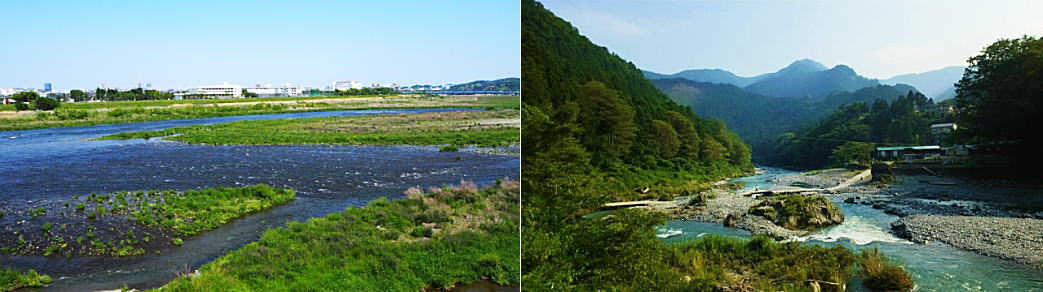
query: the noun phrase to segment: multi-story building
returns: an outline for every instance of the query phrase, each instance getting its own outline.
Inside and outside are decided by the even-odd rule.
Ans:
[[[351,89],[362,89],[363,87],[361,83],[356,81],[334,81],[330,87],[334,90],[339,90],[343,91]]]
[[[258,95],[258,97],[297,97],[302,95],[302,87],[291,85],[285,82],[282,86],[276,87],[269,84],[263,86],[259,84],[252,88],[246,88],[247,92],[253,93]]]
[[[219,85],[200,86],[194,87],[182,93],[175,93],[175,99],[215,98],[240,98],[242,94],[242,87],[238,85],[231,85],[226,82]]]

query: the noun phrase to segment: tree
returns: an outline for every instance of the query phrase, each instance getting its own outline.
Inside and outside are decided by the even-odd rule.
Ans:
[[[727,149],[719,142],[711,138],[707,137],[706,139],[703,139],[702,143],[701,156],[703,160],[713,161],[718,160],[724,160]]]
[[[17,102],[28,103],[40,97],[39,94],[34,91],[26,91],[17,93],[11,96],[12,99]]]
[[[60,106],[60,102],[55,99],[47,97],[43,97],[35,100],[33,103],[36,110],[44,110],[42,111],[54,110]]]
[[[615,91],[608,88],[603,83],[596,81],[590,81],[582,86],[581,90],[583,103],[584,119],[588,129],[594,135],[585,144],[595,152],[602,152],[597,148],[606,148],[610,157],[618,157],[629,153],[636,135],[637,128],[633,123],[634,112],[632,108],[619,98],[619,94]]]
[[[652,129],[652,142],[656,145],[659,150],[660,156],[664,158],[669,158],[673,157],[677,154],[680,147],[680,141],[677,133],[671,125],[663,121],[657,120],[653,120],[651,125]]]
[[[970,66],[966,69],[962,78],[956,85],[956,100],[960,113],[958,120],[960,128],[959,134],[965,139],[984,141],[1010,143],[1011,154],[1024,159],[1014,159],[1027,165],[1043,160],[1034,150],[1043,140],[1037,131],[1030,130],[1038,123],[1038,114],[1043,111],[1043,38],[1025,36],[1016,39],[1001,39],[986,47],[979,55],[969,58],[968,62]]]
[[[875,149],[874,145],[869,143],[850,141],[836,147],[831,151],[830,160],[835,165],[842,165],[853,161],[864,164],[870,162],[872,153]]]
[[[242,96],[246,98],[253,98],[258,97],[258,94],[251,92],[249,92],[246,88],[242,89]]]
[[[674,111],[668,111],[666,114],[667,121],[677,133],[680,143],[678,154],[691,159],[698,159],[700,150],[700,144],[701,140],[691,120],[679,113]]]
[[[70,98],[71,98],[75,101],[83,101],[87,99],[88,97],[87,93],[82,90],[78,89],[74,89],[69,92]]]

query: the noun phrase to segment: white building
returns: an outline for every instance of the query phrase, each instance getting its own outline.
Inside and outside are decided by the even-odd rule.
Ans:
[[[333,90],[341,90],[343,91],[351,89],[362,89],[363,87],[361,83],[356,81],[334,81],[331,86]]]
[[[302,87],[298,86],[291,85],[288,83],[284,83],[282,86],[278,87],[273,86],[269,84],[262,86],[258,84],[253,88],[246,88],[246,91],[252,93],[256,94],[260,97],[296,97],[301,96],[302,91]]]
[[[194,87],[183,93],[175,94],[175,99],[194,98],[240,98],[242,93],[242,87],[238,85],[231,85],[226,82],[219,85],[200,86]]]

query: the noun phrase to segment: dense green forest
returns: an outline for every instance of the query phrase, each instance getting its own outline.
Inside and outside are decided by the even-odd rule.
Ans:
[[[854,160],[867,160],[873,149],[872,145],[888,146],[905,145],[916,145],[930,143],[929,129],[931,124],[954,119],[954,114],[937,110],[935,104],[924,95],[914,91],[910,91],[892,101],[877,99],[870,104],[860,101],[842,106],[828,116],[798,131],[785,133],[774,139],[774,144],[766,157],[766,163],[794,168],[809,169],[840,165],[856,157],[862,157]],[[857,148],[859,153],[842,154]]]
[[[653,84],[677,103],[690,106],[697,115],[718,118],[722,120],[739,134],[752,148],[756,160],[761,163],[767,162],[764,158],[771,155],[777,136],[783,133],[796,131],[827,116],[843,105],[861,102],[871,105],[877,100],[891,101],[906,93],[915,89],[907,85],[878,85],[866,87],[853,91],[840,91],[834,92],[821,99],[770,97],[751,92],[730,84],[720,84],[701,82],[678,78],[653,80]]]
[[[677,186],[687,182],[709,182],[750,170],[749,149],[718,120],[697,118],[688,108],[673,103],[653,86],[634,66],[580,35],[576,29],[532,0],[523,0],[522,5],[522,72],[525,79],[523,101],[523,186],[523,285],[526,290],[603,290],[702,291],[742,284],[757,290],[784,290],[805,289],[804,281],[810,279],[845,282],[856,257],[851,251],[842,247],[829,248],[791,243],[781,244],[764,237],[747,240],[714,236],[676,245],[668,245],[655,238],[655,227],[666,222],[663,214],[626,208],[598,220],[579,217],[610,200],[631,196],[628,188],[650,184],[652,189]],[[737,284],[730,273],[749,273],[752,283]]]
[[[449,90],[468,91],[520,91],[520,78],[501,78],[503,79],[491,80],[481,80],[460,84],[450,86]]]
[[[1043,38],[1032,36],[1025,36],[1017,39],[1001,39],[986,47],[979,55],[971,57],[968,61],[970,65],[957,85],[956,105],[960,112],[957,136],[963,143],[999,146],[1002,154],[1009,159],[1011,164],[1031,173],[1040,173],[1039,165],[1043,162],[1043,157],[1038,151],[1043,139],[1034,125],[1038,124],[1038,118],[1043,109]]]

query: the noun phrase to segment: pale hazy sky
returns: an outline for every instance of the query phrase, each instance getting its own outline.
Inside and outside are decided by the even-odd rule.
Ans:
[[[862,75],[873,78],[888,78],[894,75],[927,71],[955,65],[964,66],[967,59],[997,39],[1043,34],[1043,1],[790,1],[624,0],[590,1],[544,0],[544,6],[576,27],[594,42],[607,48],[644,69],[662,73],[674,73],[684,69],[707,68],[723,68],[742,76],[748,76],[775,71],[798,59],[811,58],[829,67],[839,64],[849,65]]]
[[[520,5],[517,0],[505,1],[468,0],[452,1],[335,1],[331,0],[125,1],[114,0],[82,1],[63,0],[43,1],[1,0],[0,8],[0,87],[40,87],[51,81],[56,89],[93,88],[105,81],[111,86],[125,88],[135,87],[138,82],[149,82],[158,88],[185,87],[226,82],[242,85],[290,83],[321,87],[335,80],[356,80],[364,83],[437,84],[520,76]]]

